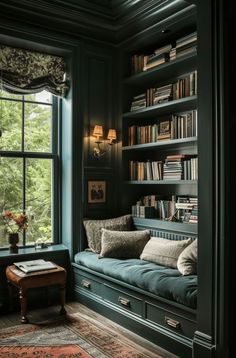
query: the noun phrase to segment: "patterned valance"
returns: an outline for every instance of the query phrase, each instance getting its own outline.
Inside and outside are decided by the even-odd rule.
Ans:
[[[46,90],[57,96],[65,97],[68,90],[68,85],[66,82],[66,71],[65,60],[61,57],[51,55],[27,50],[0,45],[0,83],[4,89],[12,93],[27,94],[39,92],[43,90]]]

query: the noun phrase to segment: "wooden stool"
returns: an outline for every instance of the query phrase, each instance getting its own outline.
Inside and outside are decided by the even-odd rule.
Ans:
[[[18,269],[15,265],[11,265],[6,268],[6,277],[7,277],[10,296],[10,299],[12,299],[12,294],[11,285],[15,286],[19,289],[19,293],[21,308],[21,323],[28,323],[28,320],[26,316],[27,310],[27,301],[26,294],[28,289],[35,288],[50,286],[59,285],[60,290],[60,294],[61,306],[60,314],[66,314],[66,311],[64,307],[65,303],[65,297],[66,275],[66,270],[58,265],[54,268],[49,270],[36,271],[31,273],[25,273]]]

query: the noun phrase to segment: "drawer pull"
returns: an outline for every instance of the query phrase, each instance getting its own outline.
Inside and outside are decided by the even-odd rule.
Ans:
[[[179,321],[173,319],[168,317],[165,317],[165,320],[166,324],[176,329],[180,329],[181,325]]]
[[[91,283],[88,281],[84,280],[83,279],[81,283],[84,288],[90,289],[91,287]]]
[[[129,307],[130,307],[130,301],[128,299],[121,297],[119,297],[118,300],[119,303],[124,306]]]

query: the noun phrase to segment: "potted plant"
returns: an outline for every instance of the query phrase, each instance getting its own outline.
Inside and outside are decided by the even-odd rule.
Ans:
[[[10,211],[5,211],[3,214],[3,220],[6,227],[6,229],[9,235],[8,238],[9,238],[10,250],[12,252],[18,252],[18,247],[17,245],[19,241],[19,232],[21,232],[28,227],[28,216],[23,213],[18,214],[18,215]]]

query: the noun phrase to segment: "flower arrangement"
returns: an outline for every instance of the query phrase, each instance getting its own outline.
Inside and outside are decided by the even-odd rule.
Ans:
[[[28,227],[28,218],[25,214],[21,213],[18,215],[17,215],[10,211],[5,211],[3,214],[3,220],[6,227],[8,233],[18,233],[22,231]]]

